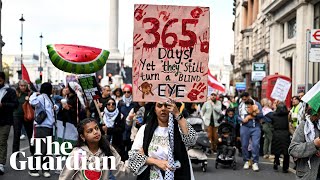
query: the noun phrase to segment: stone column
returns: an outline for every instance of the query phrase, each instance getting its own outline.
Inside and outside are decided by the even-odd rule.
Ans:
[[[109,26],[108,24],[109,30],[109,48],[110,54],[108,59],[107,64],[116,63],[120,64],[123,60],[123,56],[120,53],[118,47],[118,39],[119,15],[119,1],[117,0],[109,0],[110,4],[109,15]],[[104,69],[103,75],[102,77],[106,79],[107,77],[107,66],[109,65],[106,65]],[[109,69],[111,66],[108,68]]]
[[[248,0],[248,4],[247,13],[248,13],[247,20],[247,26],[250,26],[252,23],[252,15],[253,9],[252,4],[252,0]]]
[[[257,16],[259,12],[259,0],[254,0],[253,11],[253,18],[252,22],[254,22],[257,18]]]
[[[247,8],[243,7],[242,8],[242,17],[240,18],[242,22],[242,26],[241,30],[243,30],[247,28],[247,15],[248,11]]]
[[[109,51],[112,53],[118,52],[119,54],[118,45],[118,22],[119,18],[118,15],[119,8],[119,4],[118,0],[110,0],[109,23]]]

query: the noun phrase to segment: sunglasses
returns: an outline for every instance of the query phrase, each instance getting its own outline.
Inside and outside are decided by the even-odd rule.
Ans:
[[[107,103],[108,106],[112,105],[113,106],[117,105],[115,104],[117,103]]]
[[[129,94],[132,92],[130,91],[123,91],[123,93],[124,93],[127,94],[125,93]]]
[[[164,103],[158,103],[157,106],[158,108],[162,108],[164,106],[166,109],[168,106],[168,104]]]

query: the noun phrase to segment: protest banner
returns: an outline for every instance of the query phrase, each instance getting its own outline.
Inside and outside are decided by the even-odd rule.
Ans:
[[[101,96],[101,91],[99,86],[96,80],[94,75],[80,75],[78,79],[79,81],[79,83],[83,90],[87,100],[90,101],[92,100],[94,103],[100,118],[100,119],[102,123],[102,119],[100,109],[98,105],[98,100],[102,95]]]
[[[171,98],[178,102],[202,102],[206,101],[207,93],[207,80],[209,52],[209,17],[210,13],[208,7],[173,6],[163,5],[155,5],[135,4],[134,19],[133,56],[133,70],[132,74],[133,80],[133,100],[140,102],[149,102],[166,101]]]
[[[285,101],[285,100],[287,96],[291,86],[291,82],[288,81],[281,78],[278,78],[274,87],[272,91],[271,96],[272,98],[280,101]]]

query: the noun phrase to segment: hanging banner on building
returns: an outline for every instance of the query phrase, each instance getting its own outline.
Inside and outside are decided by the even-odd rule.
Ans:
[[[309,36],[310,41],[309,50],[309,61],[312,62],[320,62],[320,29],[313,29],[312,31],[311,29],[310,38]]]
[[[101,96],[101,91],[97,82],[95,78],[95,75],[80,75],[78,79],[80,86],[81,86],[86,97],[88,101],[99,99]]]
[[[253,63],[252,66],[252,73],[251,80],[254,81],[262,81],[262,80],[266,75],[266,64],[264,63]]]
[[[132,74],[133,80],[133,101],[148,102],[166,101],[171,98],[179,102],[202,102],[206,101],[207,93],[207,78],[209,54],[209,39],[210,35],[209,24],[209,7],[176,6],[135,4],[134,19],[133,56],[133,70]]]
[[[281,78],[278,78],[274,87],[272,91],[271,96],[274,99],[276,99],[280,101],[285,101],[285,100],[287,96],[291,86],[291,82],[288,81]]]

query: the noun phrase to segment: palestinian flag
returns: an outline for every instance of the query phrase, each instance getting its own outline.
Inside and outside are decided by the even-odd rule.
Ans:
[[[319,112],[318,111],[320,107],[320,81],[319,81],[303,96],[302,100],[310,105],[315,112]]]

